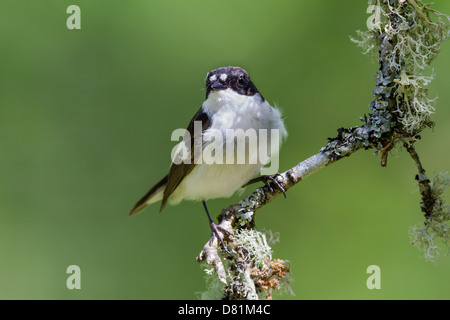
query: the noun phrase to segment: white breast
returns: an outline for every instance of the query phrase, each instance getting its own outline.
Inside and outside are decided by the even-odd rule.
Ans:
[[[260,95],[246,96],[238,94],[230,89],[210,93],[208,98],[203,104],[202,108],[212,119],[211,129],[206,130],[203,134],[203,141],[211,141],[211,136],[217,134],[217,130],[222,131],[224,139],[220,142],[221,146],[216,145],[213,147],[221,147],[225,151],[225,130],[230,129],[254,129],[258,135],[261,129],[278,129],[280,138],[286,136],[286,131],[279,110],[272,108],[267,101],[263,101]],[[223,197],[229,197],[251,179],[259,173],[263,164],[259,163],[249,163],[248,158],[244,164],[226,164],[198,164],[180,184],[169,198],[169,203],[176,204],[183,199],[202,200]],[[257,147],[248,146],[248,138],[244,142],[251,155],[258,152]]]

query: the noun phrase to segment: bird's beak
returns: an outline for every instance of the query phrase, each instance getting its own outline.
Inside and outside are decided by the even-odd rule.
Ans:
[[[223,90],[227,88],[227,87],[219,82],[215,82],[211,84],[211,89],[215,91]]]

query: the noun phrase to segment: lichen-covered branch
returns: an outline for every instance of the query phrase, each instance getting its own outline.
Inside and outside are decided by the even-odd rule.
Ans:
[[[413,160],[418,170],[417,179],[422,199],[421,208],[425,215],[425,224],[423,228],[414,228],[414,242],[424,251],[427,258],[436,256],[438,249],[434,241],[436,237],[443,239],[446,243],[450,243],[450,212],[441,197],[443,190],[450,182],[446,175],[437,175],[433,183],[425,174],[425,170],[413,145],[420,139],[419,133],[425,128],[433,126],[430,116],[434,110],[435,99],[428,99],[426,85],[432,80],[432,76],[424,76],[422,73],[436,57],[440,50],[441,43],[449,38],[449,17],[433,10],[419,0],[380,0],[369,1],[369,5],[376,5],[380,14],[376,23],[365,32],[358,31],[359,40],[351,39],[363,48],[365,53],[372,52],[378,54],[379,70],[376,74],[372,100],[369,105],[370,113],[360,118],[362,122],[359,126],[338,129],[338,136],[333,138],[316,154],[275,177],[277,181],[286,191],[315,172],[362,149],[372,149],[381,159],[381,165],[386,167],[389,153],[399,142],[403,144]],[[214,235],[207,243],[197,258],[199,262],[204,261],[214,268],[216,276],[224,285],[222,296],[227,299],[246,299],[271,298],[273,289],[281,287],[289,279],[289,264],[285,260],[273,259],[271,249],[267,240],[267,234],[255,229],[255,212],[283,193],[274,186],[273,193],[267,185],[257,189],[238,203],[223,210],[219,217],[219,225],[231,233],[227,240],[232,255],[224,255]]]
[[[420,192],[422,196],[422,200],[421,209],[424,212],[425,218],[429,218],[432,215],[436,200],[433,194],[431,187],[431,181],[427,176],[417,153],[415,149],[412,144],[405,143],[404,145],[410,155],[416,166],[418,170],[418,173],[415,178],[418,182]]]

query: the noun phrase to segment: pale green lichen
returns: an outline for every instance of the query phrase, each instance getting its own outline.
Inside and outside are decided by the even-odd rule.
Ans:
[[[431,186],[432,197],[434,200],[434,206],[432,214],[425,219],[424,226],[420,227],[415,226],[410,229],[411,242],[416,245],[423,254],[426,260],[434,261],[439,256],[440,250],[438,243],[441,242],[448,248],[450,244],[450,208],[447,204],[446,206],[443,197],[443,193],[450,184],[450,177],[448,173],[436,173],[430,186]]]
[[[375,56],[375,51],[374,49],[380,44],[379,41],[379,37],[377,32],[373,30],[369,30],[365,32],[361,31],[362,30],[357,30],[356,32],[359,38],[359,39],[351,37],[350,36],[350,40],[353,42],[363,50],[363,54],[372,54],[372,52]]]
[[[272,249],[270,245],[279,241],[279,234],[270,231],[242,228],[236,228],[233,236],[234,240],[235,250],[242,253],[245,263],[250,269],[246,272],[235,266],[232,260],[223,259],[224,267],[227,281],[232,289],[237,292],[245,291],[245,298],[250,299],[267,298],[266,296],[272,294],[272,289],[284,289],[280,292],[292,292],[289,286],[290,276],[287,263],[282,274],[279,269],[273,270],[274,260],[272,257]],[[198,293],[201,300],[219,299],[223,297],[225,288],[223,283],[217,279],[215,268],[208,267],[204,268],[207,291]],[[260,275],[255,281],[257,286],[256,291],[251,291],[245,290],[246,277],[254,277],[255,272]],[[266,280],[273,285],[276,277],[276,285],[269,290],[265,287],[258,286],[259,281]],[[282,260],[276,259],[277,263],[275,265],[279,266]]]
[[[394,82],[399,84],[394,92],[397,104],[395,110],[398,114],[399,129],[413,136],[425,128],[433,125],[430,116],[434,111],[434,103],[436,99],[429,99],[425,87],[431,80],[432,76],[425,76],[421,74],[437,56],[440,51],[442,43],[450,38],[450,30],[449,25],[450,17],[429,8],[418,0],[369,0],[369,7],[376,8],[373,15],[376,23],[368,23],[369,28],[366,32],[356,31],[360,39],[350,39],[362,48],[364,53],[375,53],[384,36],[389,36],[391,47],[384,59],[392,73],[398,75]]]
[[[267,268],[267,260],[272,260],[272,250],[268,243],[267,239],[265,234],[260,231],[253,229],[238,229],[235,234],[235,240],[236,246],[244,248],[247,254],[246,259],[252,262],[255,267],[260,268]]]
[[[252,222],[254,213],[253,211],[247,211],[243,209],[240,209],[238,212],[237,216],[236,214],[237,220],[237,224],[240,224],[238,225],[243,226]]]
[[[395,45],[389,56],[392,66],[398,70],[405,70],[413,75],[418,69],[422,70],[426,69],[439,53],[441,47],[441,43],[445,41],[449,38],[449,27],[450,17],[430,9],[419,0],[410,0],[406,1],[383,1],[387,14],[393,17],[387,21],[385,29],[395,40]]]
[[[290,272],[289,261],[272,258],[272,249],[269,245],[279,241],[279,234],[268,231],[262,231],[254,229],[249,229],[241,228],[234,233],[236,246],[240,248],[245,254],[245,261],[252,268],[251,272],[251,276],[254,280],[259,298],[267,299],[271,299],[275,289],[280,293],[288,292],[293,295],[295,295],[289,285],[291,281]]]
[[[400,78],[393,81],[400,84],[396,89],[395,93],[397,104],[397,108],[395,111],[400,115],[398,120],[406,131],[411,134],[414,134],[420,131],[426,126],[432,127],[433,123],[430,117],[435,110],[434,106],[437,98],[431,99],[427,97],[428,91],[425,87],[432,80],[434,76],[409,75],[403,71]]]

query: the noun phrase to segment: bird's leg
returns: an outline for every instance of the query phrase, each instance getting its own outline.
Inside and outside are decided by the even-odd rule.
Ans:
[[[268,176],[266,175],[262,176],[252,179],[243,186],[244,187],[257,182],[263,181],[268,188],[271,193],[275,192],[274,191],[271,185],[271,181],[273,183],[280,189],[286,199],[286,195],[285,190],[276,179],[277,176],[281,176],[279,175],[281,174],[277,173],[276,174],[272,176]]]
[[[213,235],[219,240],[222,245],[224,249],[228,254],[233,255],[226,247],[223,238],[224,240],[223,234],[230,235],[230,232],[216,224],[212,219],[207,208],[205,201],[201,201],[207,214],[209,221],[212,234]]]

